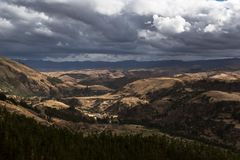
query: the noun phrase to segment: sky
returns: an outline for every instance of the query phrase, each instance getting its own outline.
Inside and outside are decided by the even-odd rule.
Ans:
[[[37,59],[53,61],[118,61],[131,60],[144,61],[177,59],[184,60],[211,59],[240,57],[240,0],[224,0],[220,1],[214,0],[0,0],[0,56],[6,56],[11,58],[28,59]]]

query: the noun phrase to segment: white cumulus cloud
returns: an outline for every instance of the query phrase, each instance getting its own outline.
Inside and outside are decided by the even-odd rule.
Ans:
[[[161,17],[157,15],[154,15],[153,18],[153,24],[160,32],[167,33],[181,33],[190,30],[191,24],[185,20],[185,19],[180,16],[172,17],[174,18],[166,17]]]

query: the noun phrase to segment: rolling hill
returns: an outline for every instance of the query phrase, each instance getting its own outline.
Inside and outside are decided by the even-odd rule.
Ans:
[[[117,133],[137,133],[141,132],[146,133],[157,133],[162,132],[170,134],[174,136],[180,136],[240,151],[240,71],[211,71],[191,73],[187,72],[167,75],[165,70],[155,68],[151,69],[117,70],[82,70],[51,72],[38,72],[17,62],[8,59],[0,58],[0,85],[1,93],[3,97],[0,102],[1,106],[12,112],[33,118],[39,122],[69,129],[78,132],[82,131],[91,132],[101,132],[106,130]]]

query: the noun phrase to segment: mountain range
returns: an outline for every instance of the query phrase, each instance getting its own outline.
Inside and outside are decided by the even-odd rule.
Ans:
[[[65,71],[69,70],[88,69],[122,69],[126,70],[130,69],[149,68],[179,68],[184,69],[188,71],[192,71],[196,72],[210,70],[214,70],[225,69],[234,70],[239,68],[240,60],[240,59],[236,58],[232,58],[230,59],[226,59],[204,60],[188,61],[174,60],[152,61],[123,61],[115,62],[93,61],[88,61],[58,62],[39,60],[15,60],[17,61],[24,64],[36,69],[43,71]]]

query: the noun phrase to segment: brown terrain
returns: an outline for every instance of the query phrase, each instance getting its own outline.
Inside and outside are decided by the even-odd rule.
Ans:
[[[137,133],[156,134],[161,132],[197,140],[230,148],[240,150],[240,71],[209,71],[197,73],[188,73],[172,74],[158,68],[152,69],[120,70],[82,70],[58,72],[49,72],[41,73],[11,60],[0,58],[0,106],[12,112],[34,118],[38,122],[43,124],[69,128],[74,131],[99,132],[106,131],[112,131],[118,133]]]

